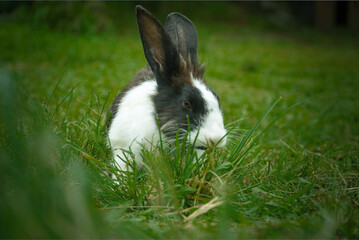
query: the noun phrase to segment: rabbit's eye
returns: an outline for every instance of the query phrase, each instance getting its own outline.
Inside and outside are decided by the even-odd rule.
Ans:
[[[187,109],[191,111],[192,111],[192,108],[190,102],[186,100],[183,101],[183,106]]]

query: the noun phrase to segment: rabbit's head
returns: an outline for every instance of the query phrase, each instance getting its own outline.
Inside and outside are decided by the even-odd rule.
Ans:
[[[218,96],[207,86],[203,77],[204,71],[204,67],[199,63],[197,53],[198,40],[197,31],[193,23],[186,17],[178,13],[172,13],[168,17],[164,28],[150,13],[141,6],[136,7],[138,25],[146,59],[155,77],[157,85],[157,93],[152,97],[155,109],[155,113],[158,117],[161,130],[167,138],[176,138],[177,129],[190,130],[193,142],[198,132],[198,136],[195,146],[200,149],[213,146],[220,147],[224,146],[226,142],[226,129],[224,128],[223,119]]]

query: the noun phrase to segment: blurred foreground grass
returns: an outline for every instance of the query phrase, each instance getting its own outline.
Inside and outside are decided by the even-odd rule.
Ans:
[[[359,60],[358,35],[340,31],[322,33],[309,30],[279,32],[222,23],[195,22],[199,32],[199,56],[207,65],[206,77],[210,86],[214,88],[220,97],[226,124],[239,119],[240,129],[251,129],[266,110],[280,95],[283,99],[262,123],[260,130],[278,118],[244,158],[240,170],[246,173],[235,182],[232,178],[220,188],[214,181],[210,192],[198,203],[189,203],[193,189],[185,188],[183,204],[174,208],[170,201],[151,202],[152,196],[140,195],[144,185],[141,177],[135,176],[127,189],[133,191],[133,195],[114,189],[112,182],[98,174],[96,161],[108,163],[111,159],[103,132],[106,111],[113,98],[133,77],[138,70],[146,64],[133,15],[133,23],[116,31],[94,32],[75,34],[69,31],[58,31],[18,22],[1,22],[0,32],[1,150],[1,176],[0,217],[2,238],[74,238],[81,237],[156,238],[250,238],[358,238],[359,171],[359,112]],[[187,217],[206,202],[211,209],[189,221]],[[240,143],[240,136],[233,143]],[[224,173],[219,179],[227,178]]]

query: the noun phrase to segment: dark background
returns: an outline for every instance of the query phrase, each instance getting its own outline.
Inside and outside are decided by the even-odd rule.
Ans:
[[[0,21],[29,21],[36,25],[46,26],[52,29],[65,30],[70,30],[76,32],[96,31],[99,32],[104,31],[128,24],[132,24],[129,18],[133,13],[134,6],[138,4],[142,5],[147,8],[156,15],[160,17],[172,9],[182,12],[186,12],[189,17],[194,20],[229,22],[240,25],[254,25],[279,29],[286,29],[306,27],[325,30],[340,28],[355,31],[359,31],[359,3],[355,1],[284,1],[276,2],[266,1],[244,2],[149,2],[76,2],[44,2],[40,1],[22,2],[12,2],[2,1],[0,4]]]

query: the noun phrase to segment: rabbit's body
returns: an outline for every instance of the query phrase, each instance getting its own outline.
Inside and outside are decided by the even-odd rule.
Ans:
[[[204,69],[197,61],[197,32],[192,22],[182,15],[175,13],[169,15],[166,24],[166,31],[151,14],[141,7],[137,7],[137,19],[146,58],[149,65],[139,72],[136,76],[116,98],[111,107],[108,132],[109,139],[115,158],[121,169],[125,169],[126,164],[123,160],[128,158],[126,151],[130,149],[135,155],[135,159],[139,159],[142,147],[149,147],[159,141],[158,119],[160,130],[164,137],[168,139],[175,139],[177,130],[180,129],[187,130],[189,122],[192,136],[198,135],[195,147],[202,150],[209,146],[223,147],[226,141],[226,131],[223,124],[223,119],[219,104],[218,96],[206,85],[203,77]]]
[[[151,99],[156,93],[157,84],[154,78],[150,79],[146,78],[150,75],[144,75],[142,70],[137,76],[115,100],[111,107],[111,116],[109,124],[109,139],[117,162],[122,168],[123,164],[119,157],[125,159],[121,149],[128,150],[131,146],[131,151],[136,154],[140,153],[142,146],[140,145],[147,145],[151,142],[158,142],[159,138],[159,134],[155,116],[155,108],[152,99]]]

